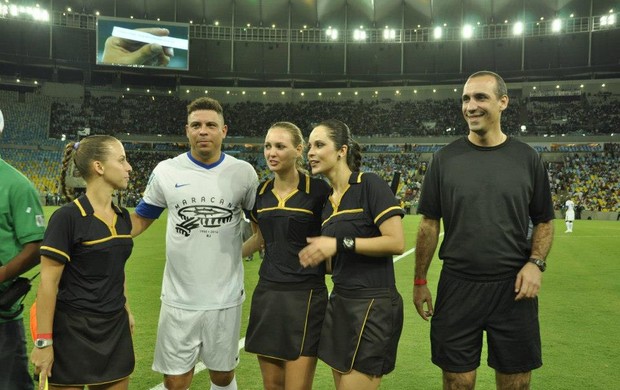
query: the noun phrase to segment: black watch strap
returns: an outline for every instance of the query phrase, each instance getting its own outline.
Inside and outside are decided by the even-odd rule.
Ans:
[[[536,258],[529,258],[529,262],[533,263],[534,264],[539,268],[541,272],[545,272],[546,268],[546,263],[544,260]]]
[[[354,253],[355,251],[355,238],[353,237],[349,237],[343,236],[345,237],[336,237],[337,243],[337,253]]]

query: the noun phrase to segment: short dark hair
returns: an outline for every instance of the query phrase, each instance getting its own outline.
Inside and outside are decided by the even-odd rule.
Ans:
[[[220,103],[216,100],[212,98],[206,97],[201,97],[192,101],[187,107],[187,115],[189,116],[192,112],[200,110],[210,110],[214,111],[219,114],[223,122],[224,120],[223,109]]]
[[[500,98],[505,95],[505,96],[509,96],[508,95],[507,87],[503,78],[496,73],[491,71],[484,70],[476,72],[469,76],[468,80],[473,78],[485,76],[490,76],[494,78],[496,82],[496,90],[495,92],[498,98]]]

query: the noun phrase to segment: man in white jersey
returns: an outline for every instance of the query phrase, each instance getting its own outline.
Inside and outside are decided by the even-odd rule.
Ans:
[[[571,233],[573,230],[573,224],[575,217],[575,206],[574,202],[570,199],[568,199],[565,203],[566,212],[565,215],[565,219],[566,229],[565,233]]]
[[[191,150],[174,158],[160,162],[152,172],[143,198],[132,215],[132,235],[136,236],[146,229],[167,207],[168,213],[166,236],[166,257],[161,296],[162,301],[153,369],[164,374],[164,385],[168,390],[189,389],[193,377],[195,364],[201,359],[209,371],[212,390],[237,390],[234,370],[238,362],[238,342],[240,330],[241,305],[245,298],[241,255],[243,210],[253,209],[258,180],[256,172],[250,164],[223,153],[220,148],[228,130],[225,124],[221,105],[215,99],[199,98],[189,104],[186,131]]]

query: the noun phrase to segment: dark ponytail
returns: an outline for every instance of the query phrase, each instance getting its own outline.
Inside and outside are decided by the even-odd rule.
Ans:
[[[69,142],[65,147],[63,156],[62,163],[60,178],[60,191],[64,196],[67,202],[73,201],[73,197],[70,193],[66,183],[67,172],[69,171],[69,166],[72,162],[75,151],[77,149],[76,144],[79,146],[79,143],[73,142]]]
[[[329,130],[329,137],[335,144],[336,149],[339,150],[345,145],[347,146],[347,152],[346,159],[349,169],[354,172],[360,171],[362,157],[361,152],[361,147],[357,142],[353,140],[349,127],[344,122],[334,119],[328,119],[318,124],[317,126],[323,126]]]
[[[119,142],[115,137],[106,135],[94,135],[85,138],[78,142],[69,142],[65,147],[62,163],[60,182],[60,190],[68,202],[72,201],[73,197],[70,193],[66,183],[67,176],[70,171],[70,164],[74,163],[75,167],[82,177],[86,182],[93,175],[92,166],[92,161],[106,161],[111,150],[110,145],[115,142]]]

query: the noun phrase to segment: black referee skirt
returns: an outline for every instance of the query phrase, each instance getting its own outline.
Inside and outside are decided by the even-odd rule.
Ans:
[[[57,307],[54,318],[53,334],[54,362],[49,384],[59,386],[79,386],[103,384],[117,381],[126,378],[133,372],[135,363],[133,345],[127,311],[123,309],[116,313],[103,315],[79,312],[65,307]]]
[[[325,286],[295,290],[288,289],[280,284],[260,281],[253,293],[250,316],[245,341],[245,351],[263,356],[287,361],[295,360],[301,356],[317,356],[320,333],[325,313],[327,302],[327,291]]]
[[[389,373],[394,370],[398,343],[403,325],[403,301],[396,288],[344,290],[336,287],[330,296],[327,310],[321,333],[318,356],[323,361],[335,370],[345,374],[353,370],[374,376],[381,376]]]

